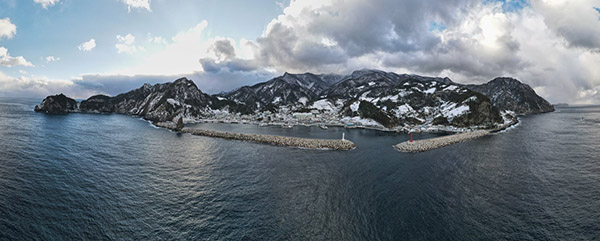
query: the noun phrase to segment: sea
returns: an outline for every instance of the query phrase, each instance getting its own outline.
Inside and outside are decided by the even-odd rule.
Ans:
[[[600,106],[558,108],[556,112],[522,117],[518,125],[497,134],[422,153],[404,153],[394,150],[393,145],[409,139],[409,135],[371,130],[296,126],[290,129],[241,124],[195,124],[197,128],[314,138],[346,138],[356,143],[357,148],[347,151],[313,150],[180,134],[156,127],[138,117],[116,114],[84,114],[50,115],[32,112],[41,99],[0,98],[0,240],[462,240],[600,240]],[[415,139],[432,138],[436,134],[414,134]]]

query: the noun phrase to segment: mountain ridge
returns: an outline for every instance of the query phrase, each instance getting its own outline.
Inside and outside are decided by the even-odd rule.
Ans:
[[[382,128],[393,129],[420,126],[450,126],[460,128],[494,128],[515,118],[515,115],[535,114],[553,111],[553,107],[529,86],[511,78],[496,78],[482,85],[465,85],[453,82],[450,78],[432,77],[397,73],[368,69],[361,69],[346,75],[304,73],[300,74],[287,73],[264,82],[238,88],[226,93],[211,95],[202,92],[193,81],[184,77],[171,82],[153,85],[145,84],[139,88],[115,96],[95,95],[79,103],[63,95],[49,96],[34,110],[51,114],[76,112],[91,113],[116,113],[140,116],[154,122],[172,121],[180,116],[187,122],[210,118],[217,119],[237,119],[244,118],[261,122],[274,121],[302,123],[311,121],[347,124],[356,124],[360,126],[378,126]]]

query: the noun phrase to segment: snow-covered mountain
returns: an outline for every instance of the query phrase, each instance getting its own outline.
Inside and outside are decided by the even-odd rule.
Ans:
[[[485,84],[479,85],[466,85],[465,87],[484,94],[488,96],[496,107],[502,110],[510,110],[522,115],[527,114],[534,114],[550,112],[554,111],[554,107],[547,101],[535,93],[535,92],[530,86],[512,78],[500,77],[492,80]]]
[[[34,109],[41,112],[62,113],[77,112],[90,113],[117,113],[141,116],[145,119],[158,122],[170,121],[179,116],[184,117],[184,119],[197,119],[213,115],[213,109],[223,109],[234,112],[245,112],[245,106],[241,106],[231,101],[218,98],[214,96],[203,93],[197,87],[194,82],[186,78],[181,78],[172,82],[154,85],[146,84],[139,88],[113,97],[102,95],[93,96],[79,103],[74,100],[63,95],[49,96],[39,105]]]
[[[507,114],[518,114],[541,113],[553,110],[549,104],[528,86],[514,79],[498,78],[482,85],[460,85],[447,78],[429,77],[405,74],[399,74],[377,70],[363,69],[344,76],[332,74],[285,74],[265,82],[249,86],[245,86],[224,94],[210,95],[201,92],[191,79],[182,78],[169,83],[153,85],[146,84],[140,88],[113,97],[98,95],[78,103],[64,95],[48,96],[35,110],[50,113],[85,112],[110,112],[137,115],[152,121],[170,121],[179,116],[187,120],[192,120],[219,116],[260,115],[264,117],[264,113],[316,113],[335,118],[345,123],[350,122],[357,124],[393,128],[405,126],[436,125],[462,127],[492,128],[506,122]]]
[[[297,103],[305,104],[310,100],[314,99],[325,91],[329,89],[330,85],[336,81],[336,75],[315,75],[310,73],[300,74],[293,74],[285,73],[284,75],[272,79],[268,81],[251,86],[246,86],[225,94],[224,97],[237,103],[244,104],[256,111],[265,110],[275,111],[280,106],[284,106],[293,105]]]

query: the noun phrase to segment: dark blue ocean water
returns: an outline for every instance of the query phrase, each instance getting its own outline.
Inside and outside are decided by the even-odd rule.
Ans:
[[[300,127],[289,129],[243,125],[204,124],[200,127],[233,131],[306,137],[339,138],[342,132],[359,146],[353,151],[325,151],[291,148],[179,134],[156,128],[138,118],[122,115],[99,115],[87,114],[49,115],[34,113],[31,109],[41,100],[1,98],[0,103],[0,240],[7,240],[274,240],[600,240],[600,107],[562,108],[555,113],[523,117],[519,125],[505,132],[424,153],[412,154],[396,152],[391,145],[406,140],[408,136],[367,130],[334,128],[325,131],[318,128]],[[432,135],[423,134],[414,138],[426,138]]]

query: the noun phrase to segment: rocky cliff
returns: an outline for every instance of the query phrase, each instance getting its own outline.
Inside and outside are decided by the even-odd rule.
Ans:
[[[78,112],[78,104],[75,100],[68,97],[61,93],[62,94],[51,96],[46,97],[39,105],[35,106],[34,110],[37,112],[44,112],[50,114],[63,114],[71,112]]]
[[[528,114],[536,114],[550,112],[554,111],[554,107],[547,101],[535,93],[535,92],[530,86],[512,78],[500,77],[492,80],[485,84],[479,85],[466,85],[465,87],[483,94],[490,98],[494,106],[501,110],[506,110],[513,111],[517,114],[523,115]]]

